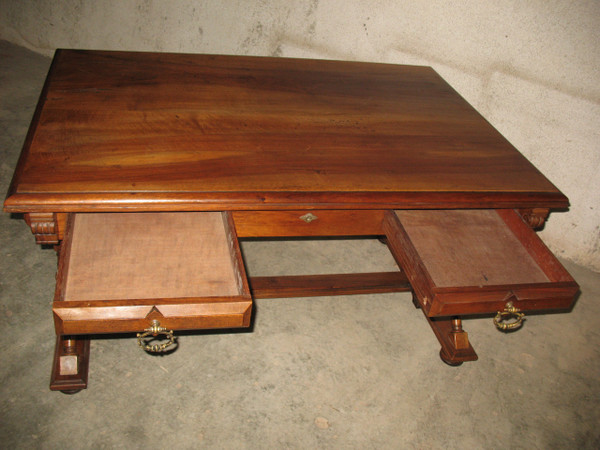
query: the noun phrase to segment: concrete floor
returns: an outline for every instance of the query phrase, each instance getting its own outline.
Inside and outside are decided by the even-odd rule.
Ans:
[[[571,313],[530,316],[522,330],[507,335],[495,330],[490,318],[465,320],[465,327],[481,360],[455,368],[443,364],[438,357],[439,345],[420,311],[413,308],[408,293],[328,298],[257,300],[253,330],[233,333],[190,333],[180,336],[178,350],[168,356],[151,356],[142,352],[131,337],[109,337],[92,341],[89,388],[73,397],[47,390],[55,336],[51,313],[56,259],[53,250],[39,248],[22,220],[1,213],[0,304],[0,447],[5,448],[434,448],[600,448],[600,275],[565,261],[565,266],[582,286],[582,294]],[[250,274],[312,273],[340,271],[394,270],[394,263],[386,248],[375,240],[352,240],[337,242],[248,242],[243,245]],[[1,192],[7,190],[50,60],[5,42],[0,42],[0,104]]]

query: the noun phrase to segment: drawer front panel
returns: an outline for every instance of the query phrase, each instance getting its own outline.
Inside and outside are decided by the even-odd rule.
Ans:
[[[236,211],[232,213],[236,228],[239,237],[273,237],[352,236],[383,235],[382,226],[385,210],[297,210],[295,211]]]
[[[430,316],[449,316],[469,314],[479,314],[494,313],[503,310],[509,301],[521,311],[552,310],[566,310],[570,308],[578,291],[578,287],[572,283],[562,283],[559,282],[529,285],[516,285],[494,286],[488,289],[484,289],[479,287],[465,288],[459,290],[433,289],[427,309]]]
[[[250,300],[240,301],[236,299],[227,299],[230,301],[163,305],[158,302],[150,302],[146,305],[126,306],[97,306],[93,307],[57,306],[53,308],[56,329],[58,334],[85,334],[108,333],[137,332],[149,327],[153,320],[158,320],[163,327],[175,330],[185,330],[246,327],[250,324],[252,305]]]

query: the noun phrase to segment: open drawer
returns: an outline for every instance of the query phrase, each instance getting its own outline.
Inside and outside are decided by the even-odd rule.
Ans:
[[[157,319],[161,326],[172,330],[245,327],[250,325],[252,302],[239,246],[232,219],[228,213],[211,212],[105,213],[71,214],[68,219],[64,240],[61,247],[54,304],[53,308],[56,332],[60,335],[130,332],[145,330]]]
[[[417,299],[428,316],[454,316],[502,311],[510,301],[521,311],[556,309],[566,309],[571,306],[578,291],[578,285],[533,231],[528,227],[514,210],[403,210],[388,212],[384,222],[384,227],[392,253],[403,270],[407,275]]]

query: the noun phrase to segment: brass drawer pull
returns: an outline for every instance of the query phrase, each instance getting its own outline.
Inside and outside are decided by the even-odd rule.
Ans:
[[[525,314],[518,311],[521,311],[514,306],[512,301],[509,301],[506,305],[504,311],[499,311],[493,320],[494,325],[500,330],[504,331],[513,330],[521,327],[523,322],[525,319]],[[512,322],[503,322],[508,319],[512,318],[516,319]]]
[[[160,325],[159,321],[153,319],[151,327],[144,330],[144,333],[137,333],[138,344],[142,349],[148,352],[152,353],[156,353],[163,352],[167,348],[173,344],[174,344],[176,339],[173,334],[173,330],[168,330]],[[160,344],[154,344],[150,345],[149,343],[152,339],[148,341],[144,341],[144,337],[145,338],[149,336],[155,337],[159,335],[159,334],[163,334],[169,340]]]

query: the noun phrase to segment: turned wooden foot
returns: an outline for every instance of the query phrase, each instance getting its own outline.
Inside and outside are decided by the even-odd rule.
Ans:
[[[459,366],[463,364],[463,361],[458,361],[454,359],[452,359],[450,355],[448,355],[444,349],[445,348],[441,348],[439,353],[440,357],[441,360],[446,364],[450,366],[455,367]]]
[[[467,361],[476,361],[478,357],[468,339],[468,333],[463,330],[462,325],[462,320],[458,317],[451,317],[432,318],[427,315],[417,295],[413,291],[412,301],[416,308],[421,309],[441,345],[440,356],[443,362],[451,366],[458,366]]]
[[[90,341],[87,337],[57,336],[50,385],[50,390],[60,391],[66,394],[74,394],[87,387],[90,349]]]
[[[458,366],[467,361],[474,361],[479,358],[468,340],[468,334],[463,330],[461,319],[457,317],[453,318],[437,318],[433,319],[426,316],[429,323],[441,345],[440,356],[443,362],[451,366]]]

